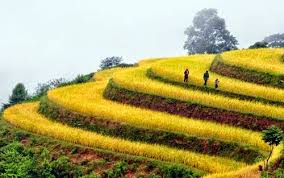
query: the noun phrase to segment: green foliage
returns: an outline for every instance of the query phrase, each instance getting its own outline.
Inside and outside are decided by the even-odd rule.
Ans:
[[[101,176],[94,174],[88,174],[90,175],[86,175],[79,178],[101,178]]]
[[[100,68],[103,69],[114,67],[119,66],[117,65],[121,64],[122,60],[122,57],[112,56],[113,57],[108,57],[102,60],[101,61]]]
[[[192,178],[196,177],[196,174],[190,171],[183,168],[184,167],[174,166],[164,166],[162,169],[164,173],[164,176],[162,177],[169,178],[177,177],[182,178]]]
[[[269,129],[264,130],[262,134],[262,138],[265,142],[271,146],[275,146],[280,145],[278,144],[282,141],[283,137],[283,132],[280,128],[275,126],[272,126],[268,128]]]
[[[18,83],[15,87],[12,92],[12,94],[9,99],[9,103],[12,104],[14,104],[25,101],[26,100],[28,96],[27,91],[25,88],[25,87],[22,83]]]
[[[13,134],[15,135],[15,139],[19,141],[29,136],[29,134],[25,132],[19,131],[17,131]]]
[[[45,83],[41,83],[37,85],[36,91],[33,97],[36,98],[38,98],[46,94],[48,90],[53,89],[59,87],[67,86],[70,85],[74,84],[85,83],[91,80],[94,74],[94,73],[84,75],[80,74],[74,79],[69,81],[63,78],[56,79],[50,80],[49,81]]]
[[[113,167],[113,168],[108,170],[103,173],[103,177],[113,178],[122,177],[122,176],[125,172],[127,169],[127,164],[124,162],[120,162],[116,163]]]
[[[250,46],[249,49],[265,48],[269,47],[268,46],[267,47],[268,43],[264,41],[260,41],[262,42],[257,42]]]
[[[34,95],[34,97],[40,97],[46,94],[48,90],[55,88],[65,83],[67,83],[66,79],[60,78],[58,79],[49,80],[48,82],[44,83],[39,83],[36,89],[36,91]]]
[[[279,168],[275,170],[274,173],[275,177],[278,178],[283,178],[284,176],[284,169],[283,168]]]
[[[262,173],[261,171],[261,178],[269,178],[269,175],[267,171],[263,171]]]
[[[0,177],[25,177],[29,178],[34,164],[32,157],[33,155],[29,152],[26,150],[24,150],[23,146],[18,143],[13,143],[0,148],[0,151]]]
[[[69,81],[63,78],[49,80],[48,82],[44,83],[40,83],[37,85],[35,93],[33,95],[29,96],[23,84],[20,83],[16,85],[10,98],[10,99],[9,103],[6,103],[2,104],[2,108],[0,110],[1,111],[11,106],[20,102],[34,101],[38,100],[48,92],[48,90],[56,88],[75,84],[85,83],[91,80],[94,74],[94,73],[84,75],[80,74],[75,78],[74,79]]]
[[[73,81],[70,82],[76,84],[84,83],[88,82],[93,76],[93,73],[85,75],[83,75],[79,74]]]
[[[126,63],[122,63],[118,65],[117,66],[117,67],[121,67],[123,68],[130,67],[134,67],[139,65],[137,63],[131,64]]]
[[[52,171],[50,172],[56,177],[77,177],[82,175],[82,174],[81,170],[77,167],[74,167],[70,161],[68,157],[64,156],[62,156],[57,159],[58,160],[53,161],[50,163],[50,167]]]
[[[284,33],[281,34],[277,33],[279,34],[274,34],[267,37],[265,37],[264,41],[267,42],[269,47],[275,48],[279,48],[284,47]]]
[[[55,160],[51,160],[48,150],[42,150],[40,156],[36,154],[36,150],[30,149],[25,148],[22,144],[17,142],[8,144],[0,148],[0,177],[19,177],[32,178],[41,177],[45,178],[68,177],[78,177],[82,175],[82,171],[71,163],[68,157],[62,156]]]
[[[265,170],[269,169],[268,168],[268,166],[269,160],[272,154],[274,147],[280,144],[280,143],[283,139],[283,132],[279,127],[275,126],[272,126],[262,132],[262,137],[263,141],[271,146],[270,155],[269,153],[268,159],[267,157],[264,167],[265,165]]]
[[[188,50],[188,54],[205,53],[219,53],[230,50],[237,49],[237,45],[238,43],[235,37],[231,35],[229,31],[226,28],[225,20],[219,17],[216,9],[203,9],[197,13],[193,20],[193,25],[186,29],[185,34],[187,35],[187,39],[184,45],[184,49]]]

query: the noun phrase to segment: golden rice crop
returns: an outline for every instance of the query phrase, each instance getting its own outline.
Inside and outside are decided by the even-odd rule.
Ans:
[[[12,107],[4,111],[4,119],[16,126],[35,133],[48,136],[86,146],[109,150],[117,152],[146,157],[166,161],[184,164],[188,166],[193,167],[212,173],[217,173],[231,171],[244,167],[246,164],[224,158],[199,154],[187,151],[170,148],[164,146],[147,144],[136,142],[131,142],[126,140],[105,136],[91,132],[76,128],[69,127],[65,125],[48,120],[41,115],[37,113],[38,107],[38,103],[30,103],[26,104],[21,104]]]
[[[125,88],[135,91],[173,98],[184,101],[188,101],[198,103],[202,105],[224,109],[239,112],[246,113],[250,113],[255,115],[273,117],[273,118],[284,119],[284,108],[266,104],[260,102],[246,101],[237,99],[233,99],[228,97],[203,92],[184,88],[179,86],[169,85],[162,82],[146,78],[146,71],[149,66],[149,64],[146,66],[142,66],[138,68],[132,68],[115,73],[113,77],[114,82]]]
[[[283,54],[284,56],[284,48],[280,48],[272,49],[269,48],[265,49],[258,49],[238,50],[234,51],[226,52],[222,54],[222,57],[225,63],[231,64],[233,65],[240,66],[251,69],[259,70],[259,71],[271,73],[277,75],[282,74],[283,76],[284,72],[284,62],[280,60]]]
[[[158,129],[198,136],[211,138],[212,137],[225,140],[249,144],[267,150],[268,146],[261,140],[259,133],[248,130],[220,124],[182,117],[161,112],[158,112],[126,105],[103,98],[102,94],[107,82],[107,81],[103,82],[96,82],[60,88],[48,92],[48,98],[52,101],[68,109],[88,115],[95,116],[116,121],[123,122],[139,127],[144,127],[152,129]]]
[[[95,73],[95,75],[93,77],[94,81],[98,82],[103,81],[105,81],[112,77],[115,72],[122,70],[122,68],[118,67],[116,68],[112,68],[107,70],[103,70]]]
[[[168,58],[168,60],[162,60],[161,62],[157,62],[151,66],[151,67],[155,74],[162,77],[170,80],[179,82],[183,82],[183,72],[185,68],[189,68],[190,72],[189,83],[199,86],[203,86],[204,81],[203,80],[203,73],[209,69],[214,57],[213,55],[195,55],[191,56],[177,57],[172,58]],[[208,82],[208,86],[214,88],[214,82],[217,77],[220,81],[219,91],[221,90],[238,94],[251,96],[256,97],[261,97],[270,100],[276,101],[280,101],[284,102],[284,90],[279,89],[255,84],[241,81],[235,79],[222,76],[215,73],[210,73],[210,77]]]

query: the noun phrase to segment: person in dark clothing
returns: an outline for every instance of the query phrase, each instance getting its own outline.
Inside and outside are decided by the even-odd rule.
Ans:
[[[219,85],[219,81],[220,82],[217,78],[215,81],[215,89],[217,89]]]
[[[204,86],[207,86],[207,82],[209,78],[209,75],[208,71],[206,71],[203,76],[204,82]]]
[[[187,68],[184,72],[184,82],[188,82],[189,72],[189,70]]]

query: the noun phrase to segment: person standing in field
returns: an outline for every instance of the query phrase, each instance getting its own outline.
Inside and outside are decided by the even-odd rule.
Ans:
[[[189,72],[188,68],[186,68],[186,70],[184,72],[184,82],[188,82]]]
[[[206,71],[203,76],[204,82],[204,86],[207,86],[207,82],[209,78],[209,73],[210,72]]]
[[[217,89],[219,85],[219,81],[220,82],[217,78],[215,81],[215,89]]]

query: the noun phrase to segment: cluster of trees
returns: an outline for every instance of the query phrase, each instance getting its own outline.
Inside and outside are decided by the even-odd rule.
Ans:
[[[12,94],[10,95],[8,103],[6,103],[2,104],[2,106],[1,110],[3,110],[15,104],[24,102],[37,100],[42,96],[46,94],[48,90],[59,87],[75,84],[83,83],[87,82],[93,77],[94,73],[89,73],[91,74],[83,75],[79,75],[75,78],[74,79],[69,81],[63,78],[55,79],[49,81],[45,83],[39,83],[34,93],[30,95],[29,95],[27,90],[23,83],[20,83],[16,84],[16,85],[12,91]]]
[[[187,38],[184,44],[184,49],[187,50],[188,54],[196,54],[205,53],[214,54],[237,49],[238,41],[226,28],[225,20],[217,15],[219,14],[216,9],[204,9],[198,12],[197,12],[193,20],[193,24],[185,30],[185,34]],[[262,41],[257,42],[249,47],[250,49],[257,48],[265,48],[269,47],[274,48],[284,47],[284,33],[282,34],[274,34],[264,38]]]
[[[282,34],[274,34],[266,37],[261,41],[257,42],[249,47],[250,49],[261,48],[269,48],[267,47],[274,48],[279,48],[284,47],[284,33]]]
[[[137,65],[138,64],[130,64],[122,62],[123,60],[123,58],[118,56],[111,56],[113,57],[108,57],[102,60],[101,61],[100,67],[101,69],[102,70],[115,67],[129,67]]]
[[[89,73],[91,74],[83,75],[79,75],[75,78],[74,79],[69,81],[63,78],[55,79],[49,81],[45,83],[39,83],[37,87],[36,88],[35,93],[31,95],[28,94],[28,92],[23,83],[19,83],[15,86],[9,99],[8,103],[6,103],[2,104],[2,108],[0,110],[3,110],[15,104],[23,102],[36,100],[47,93],[47,91],[54,88],[61,87],[74,84],[78,84],[87,82],[93,78],[94,73]],[[122,57],[114,56],[110,57],[108,57],[102,60],[100,66],[101,70],[103,70],[115,67],[128,67],[138,65],[136,64],[129,64],[121,62],[123,61]]]

